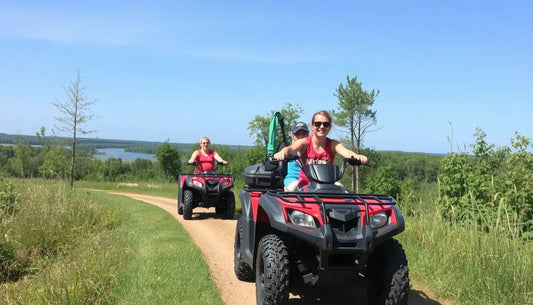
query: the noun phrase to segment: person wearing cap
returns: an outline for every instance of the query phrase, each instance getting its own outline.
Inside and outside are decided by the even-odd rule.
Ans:
[[[300,175],[301,168],[297,160],[292,160],[287,165],[287,174],[284,179],[284,191],[291,191],[295,190],[298,184],[298,180]],[[293,125],[291,134],[292,142],[309,136],[309,130],[307,124],[303,122],[298,122]]]

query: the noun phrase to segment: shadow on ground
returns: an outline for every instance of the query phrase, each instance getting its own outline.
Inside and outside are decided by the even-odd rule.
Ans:
[[[322,287],[305,287],[298,295],[292,294],[287,304],[290,305],[369,305],[365,289],[363,284],[338,286]],[[418,290],[410,290],[408,305],[441,305],[441,303],[431,298],[423,292]]]

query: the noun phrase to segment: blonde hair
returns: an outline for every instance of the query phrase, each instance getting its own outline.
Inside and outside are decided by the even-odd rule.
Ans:
[[[206,141],[210,143],[210,139],[206,136],[205,136],[201,138],[200,143],[201,144],[204,140],[208,140]]]

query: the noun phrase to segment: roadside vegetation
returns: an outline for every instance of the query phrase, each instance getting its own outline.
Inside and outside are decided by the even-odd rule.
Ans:
[[[182,227],[168,214],[155,207],[123,197],[79,188],[71,191],[67,182],[35,179],[4,179],[0,183],[0,197],[2,201],[0,236],[0,303],[5,304],[176,304],[176,299],[182,304],[223,304],[216,287],[209,277],[209,272],[206,263],[197,259],[201,254]]]

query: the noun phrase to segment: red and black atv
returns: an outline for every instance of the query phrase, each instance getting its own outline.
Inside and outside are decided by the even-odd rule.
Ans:
[[[316,285],[327,282],[329,286],[335,280],[345,283],[348,278],[365,284],[369,304],[407,305],[409,290],[408,260],[400,243],[392,237],[403,231],[405,226],[402,214],[396,205],[395,199],[389,195],[348,193],[343,187],[335,183],[341,179],[347,164],[358,165],[356,159],[344,159],[342,165],[322,164],[312,165],[305,169],[307,177],[312,181],[305,191],[283,192],[283,179],[286,163],[267,159],[262,163],[247,167],[244,173],[246,185],[240,193],[242,214],[237,223],[234,248],[234,270],[238,280],[256,282],[256,297],[258,305],[277,305],[287,303],[289,291],[294,292],[306,285]]]
[[[206,208],[215,207],[215,212],[221,215],[226,219],[233,219],[235,212],[235,198],[231,188],[234,186],[233,177],[227,174],[220,174],[216,172],[217,168],[221,163],[216,162],[214,171],[203,171],[199,174],[181,173],[178,178],[178,190],[177,213],[181,215],[187,220],[192,219],[192,213],[194,208],[198,207],[202,207]],[[196,165],[194,162],[188,165]]]

